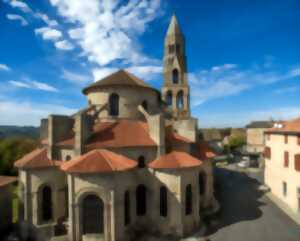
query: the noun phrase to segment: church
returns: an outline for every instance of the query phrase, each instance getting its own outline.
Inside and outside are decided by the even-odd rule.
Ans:
[[[70,116],[60,115],[51,115],[46,119],[41,119],[41,142],[38,148],[15,162],[19,172],[19,180],[22,217],[38,240],[53,240],[57,237],[62,236],[71,241],[103,240],[108,241],[127,241],[139,239],[140,235],[172,235],[178,237],[185,237],[201,229],[204,217],[213,213],[218,209],[218,204],[214,196],[212,160],[215,156],[206,143],[199,140],[197,133],[199,121],[191,116],[190,105],[190,92],[185,51],[185,38],[174,15],[167,30],[164,45],[163,70],[164,83],[161,91],[150,86],[142,80],[125,70],[120,70],[84,88],[82,92],[87,97],[87,107]]]

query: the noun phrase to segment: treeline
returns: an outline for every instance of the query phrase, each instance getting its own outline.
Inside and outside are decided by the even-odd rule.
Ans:
[[[14,167],[14,162],[19,159],[27,153],[31,152],[34,149],[38,146],[38,139],[19,137],[10,137],[6,138],[0,139],[0,175],[16,175],[17,171]]]

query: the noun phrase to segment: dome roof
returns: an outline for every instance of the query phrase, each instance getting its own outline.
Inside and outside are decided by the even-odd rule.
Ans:
[[[158,93],[160,92],[156,89],[147,84],[142,80],[130,73],[124,70],[120,70],[116,72],[100,80],[99,80],[83,89],[83,93],[86,94],[93,90],[98,89],[102,87],[113,86],[122,86],[137,87],[146,88],[154,91]]]

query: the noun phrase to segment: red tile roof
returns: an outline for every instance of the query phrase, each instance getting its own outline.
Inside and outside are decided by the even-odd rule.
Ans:
[[[0,176],[0,187],[5,186],[12,183],[17,181],[18,179],[17,177],[13,176]]]
[[[178,144],[185,143],[191,143],[193,142],[189,139],[180,135],[177,133],[173,131],[172,131],[168,133],[167,132],[166,138],[167,142]]]
[[[153,88],[142,80],[125,70],[120,70],[116,72],[103,78],[104,79],[99,80],[83,89],[83,93],[86,94],[90,91],[97,88],[101,87],[112,86],[122,86],[137,87],[146,88],[154,91],[158,93],[158,90]]]
[[[267,133],[300,133],[300,116],[299,118],[289,121],[281,122],[277,125],[282,125],[281,128],[276,127],[268,129],[268,130],[264,132]]]
[[[148,146],[156,146],[156,143],[151,138],[149,134],[147,122],[138,121],[126,120],[121,120],[117,122],[105,122],[96,124],[94,127],[93,133],[86,143],[86,146],[88,150],[103,148],[112,147],[125,147]]]
[[[94,150],[87,153],[81,156],[75,158],[67,162],[64,162],[61,166],[61,170],[72,173],[101,173],[105,172],[124,171],[137,167],[137,162],[126,157],[112,152],[107,150],[102,149],[100,150]]]
[[[14,165],[15,167],[20,168],[36,168],[45,167],[58,166],[61,162],[62,161],[53,160],[49,160],[49,158],[47,156],[47,148],[38,148],[33,151],[27,154],[20,159],[15,162]]]
[[[216,155],[209,146],[207,142],[203,141],[199,141],[197,145],[197,151],[196,156],[200,158],[202,160],[206,160],[212,158],[214,158]]]
[[[175,151],[173,151],[169,153],[161,156],[157,159],[148,164],[149,167],[155,169],[171,169],[186,168],[200,166],[202,163],[202,161],[194,157],[187,153],[183,152]]]

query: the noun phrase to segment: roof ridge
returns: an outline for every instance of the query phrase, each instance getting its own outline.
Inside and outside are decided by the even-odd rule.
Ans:
[[[97,154],[98,152],[106,161],[113,171],[118,170],[116,169],[115,169],[108,157],[107,157],[105,152],[103,152],[103,150],[106,151],[108,150],[102,149],[101,150],[97,150]]]

